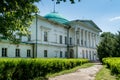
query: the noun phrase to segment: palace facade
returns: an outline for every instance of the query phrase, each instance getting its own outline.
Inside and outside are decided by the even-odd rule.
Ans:
[[[32,24],[31,25],[29,31],[32,33],[27,37],[21,37],[21,43],[19,44],[13,44],[6,40],[2,39],[0,41],[0,57],[35,57],[40,58],[38,57],[47,58],[83,58],[87,58],[91,60],[96,60],[97,58],[97,54],[96,45],[98,45],[100,38],[99,33],[100,35],[101,29],[91,20],[74,20],[70,21],[59,15],[58,13],[53,12],[43,16],[36,15],[36,19],[34,19]]]

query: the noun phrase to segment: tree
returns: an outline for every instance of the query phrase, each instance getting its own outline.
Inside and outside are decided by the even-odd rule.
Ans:
[[[36,14],[34,13],[38,12],[38,8],[36,7],[34,3],[37,2],[41,1],[39,0],[0,0],[0,23],[1,21],[0,26],[0,34],[3,36],[8,38],[8,39],[16,42],[19,39],[16,39],[16,35],[23,36],[25,36],[29,34],[29,30],[27,29],[29,28],[31,23],[34,16],[33,13]],[[61,1],[66,2],[66,0],[53,0],[51,1],[56,1],[56,3],[60,3]],[[68,0],[72,3],[75,3],[75,0]],[[81,0],[77,0],[79,1]]]
[[[115,42],[114,46],[115,46],[113,57],[120,57],[120,31],[117,32],[119,33],[115,35],[116,39],[115,37]]]
[[[67,0],[53,0],[51,1],[56,1],[56,4],[59,4],[61,2],[66,2]],[[75,0],[69,0],[71,3],[72,4],[76,3],[75,2]],[[80,0],[77,1],[80,2]]]
[[[0,0],[0,23],[1,21],[0,26],[0,34],[1,34],[6,37],[10,40],[14,40],[12,41],[16,40],[15,36],[16,34],[19,35],[27,35],[29,33],[28,28],[29,27],[31,22],[33,18],[33,13],[35,13],[39,10],[38,9],[34,4],[34,2],[38,2],[40,0]]]
[[[101,62],[102,60],[102,58],[108,57],[112,57],[114,55],[115,45],[114,47],[115,43],[115,35],[109,32],[105,32],[101,34],[101,41],[97,47],[98,55],[98,56],[100,60]]]
[[[117,34],[115,34],[115,35],[109,32],[105,32],[101,34],[101,39],[102,37],[101,41],[97,47],[98,55],[98,56],[101,62],[102,60],[102,58],[109,57],[120,57],[120,32],[119,30]]]

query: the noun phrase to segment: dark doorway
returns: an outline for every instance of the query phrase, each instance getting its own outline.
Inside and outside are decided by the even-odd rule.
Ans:
[[[70,49],[70,58],[74,58],[74,50],[72,49]]]

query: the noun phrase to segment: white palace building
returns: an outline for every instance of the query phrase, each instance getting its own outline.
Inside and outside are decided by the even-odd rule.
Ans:
[[[43,17],[38,15],[37,16],[35,20],[34,18],[32,25],[31,23],[30,29],[29,29],[31,33],[29,36],[30,37],[22,37],[21,39],[21,43],[19,44],[14,44],[9,42],[8,40],[0,39],[0,57],[21,57],[25,58],[29,57],[46,58],[87,58],[90,60],[96,60],[97,58],[97,53],[96,46],[99,42],[100,37],[99,35],[102,30],[91,20],[76,20],[70,21],[61,16],[57,13],[55,12],[51,12]]]

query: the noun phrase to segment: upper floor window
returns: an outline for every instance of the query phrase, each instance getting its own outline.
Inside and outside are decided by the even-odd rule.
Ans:
[[[70,36],[70,45],[72,45],[72,38]]]
[[[44,41],[48,41],[48,32],[45,31],[44,34]]]
[[[7,48],[2,48],[2,57],[7,57]]]
[[[44,57],[45,57],[49,56],[47,54],[47,50],[44,50]]]
[[[20,49],[16,49],[15,53],[16,55],[16,57],[20,57]]]
[[[31,57],[31,50],[29,48],[27,51],[27,57]]]
[[[81,40],[81,44],[83,47],[83,40]]]
[[[79,44],[79,39],[77,39],[77,44]]]
[[[28,35],[28,41],[31,41],[31,35]]]
[[[62,35],[60,35],[60,44],[62,44]]]
[[[65,35],[65,44],[67,44],[67,37]]]

